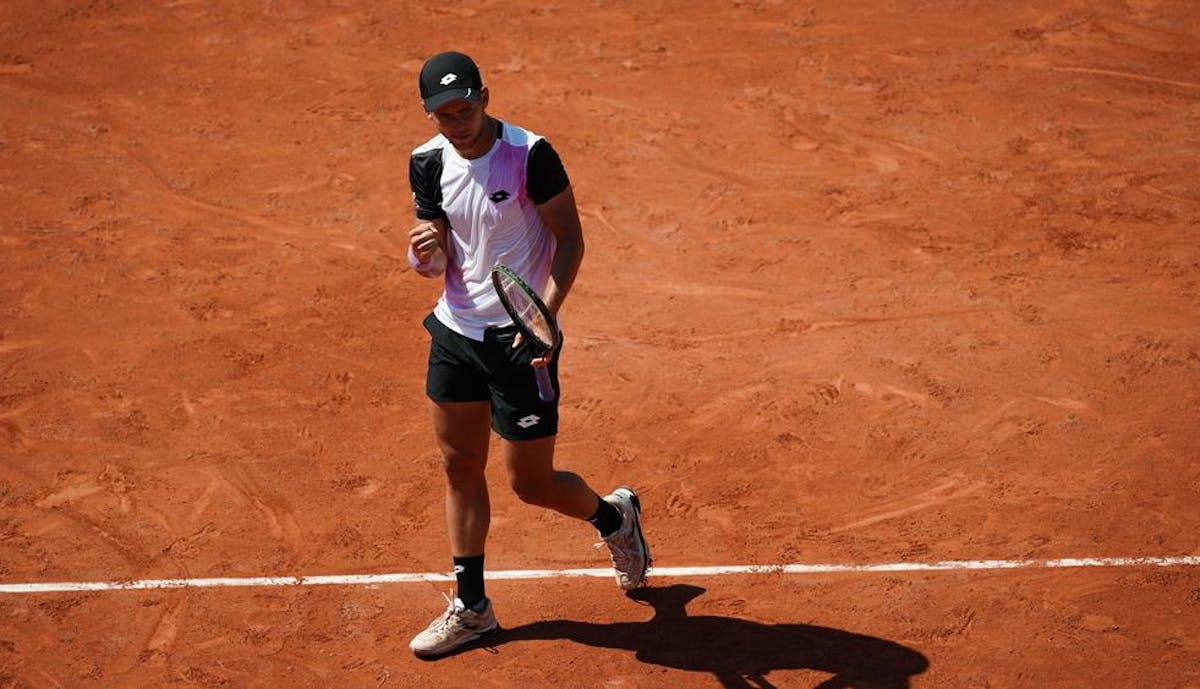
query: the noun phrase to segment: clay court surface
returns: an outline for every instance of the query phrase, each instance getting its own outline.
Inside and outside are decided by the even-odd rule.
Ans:
[[[642,491],[647,532],[660,568],[1196,556],[1200,548],[1200,6],[1193,2],[489,2],[421,7],[404,3],[6,0],[0,16],[0,584],[447,572],[440,469],[422,391],[427,338],[420,324],[441,288],[413,274],[402,255],[412,219],[407,154],[433,133],[415,97],[416,72],[428,54],[453,47],[476,56],[493,91],[491,112],[548,136],[571,172],[589,246],[566,310],[560,462],[604,492],[626,482]],[[655,576],[653,587],[626,598],[611,579],[550,577],[490,583],[504,632],[443,661],[416,661],[406,643],[444,607],[445,582],[0,593],[0,688],[201,687],[293,688],[594,687],[923,687],[1200,687],[1200,566],[1128,564],[1085,568]],[[564,570],[607,566],[590,527],[520,504],[493,463],[492,570]]]

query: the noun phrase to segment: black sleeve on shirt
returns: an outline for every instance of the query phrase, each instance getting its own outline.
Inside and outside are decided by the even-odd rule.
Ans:
[[[530,149],[527,168],[527,194],[536,205],[544,203],[568,188],[570,182],[564,167],[557,153],[546,139],[540,139]]]
[[[418,219],[429,220],[446,217],[442,204],[441,178],[443,169],[442,150],[438,149],[413,154],[410,159],[410,185],[414,198],[415,211]]]

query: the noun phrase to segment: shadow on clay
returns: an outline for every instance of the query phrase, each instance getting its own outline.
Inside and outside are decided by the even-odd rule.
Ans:
[[[633,651],[640,662],[686,671],[712,673],[726,689],[769,689],[775,687],[766,677],[773,670],[812,670],[832,675],[816,689],[908,689],[910,678],[927,670],[929,661],[918,651],[890,641],[836,629],[802,624],[767,624],[721,616],[688,616],[686,605],[706,591],[702,588],[683,584],[659,588],[645,588],[630,592],[627,596],[652,606],[656,613],[650,621],[633,623],[596,623],[566,620],[547,620],[498,631],[464,648],[493,648],[520,641],[563,639],[590,646]]]

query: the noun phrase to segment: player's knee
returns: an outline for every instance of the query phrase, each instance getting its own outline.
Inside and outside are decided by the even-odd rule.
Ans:
[[[520,500],[527,504],[542,507],[550,505],[550,485],[547,481],[525,478],[514,478],[511,483],[511,488]]]
[[[486,462],[481,459],[454,452],[450,452],[443,455],[443,469],[448,482],[453,485],[466,484],[484,479]]]

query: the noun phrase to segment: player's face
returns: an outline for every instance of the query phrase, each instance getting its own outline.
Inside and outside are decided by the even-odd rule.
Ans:
[[[480,155],[486,151],[475,151],[479,146],[487,143],[485,134],[487,95],[487,90],[483,89],[481,101],[457,100],[444,104],[428,115],[434,121],[439,132],[443,135],[464,155],[475,153]]]

